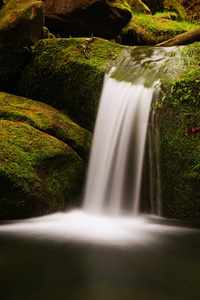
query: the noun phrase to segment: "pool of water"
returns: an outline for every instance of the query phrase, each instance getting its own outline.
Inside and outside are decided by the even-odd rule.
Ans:
[[[16,222],[2,223],[0,227],[0,300],[52,300],[56,299],[95,300],[170,300],[200,300],[200,230],[177,222],[155,217],[143,216],[134,219],[125,217],[117,218],[111,218],[99,216],[89,216],[77,210],[66,214],[62,213],[39,218]]]

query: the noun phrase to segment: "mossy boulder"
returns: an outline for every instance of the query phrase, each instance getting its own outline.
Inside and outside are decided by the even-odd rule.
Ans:
[[[182,59],[179,59],[177,67],[181,70],[185,70],[179,77],[169,82],[162,82],[162,92],[161,97],[165,95],[163,107],[157,111],[158,125],[160,128],[160,152],[162,183],[162,193],[163,215],[167,217],[175,218],[193,222],[200,222],[200,131],[200,94],[199,90],[200,78],[200,66],[199,62],[200,48],[200,43],[195,43],[184,48],[181,52]]]
[[[120,34],[116,39],[116,41],[122,44],[127,45],[154,45],[160,43],[169,39],[177,35],[185,32],[197,27],[197,25],[185,22],[186,21],[180,22],[176,21],[176,16],[175,12],[165,12],[163,13],[157,13],[154,15],[144,15],[142,14],[138,15],[134,15],[128,25],[124,27]]]
[[[0,11],[0,63],[1,67],[0,72],[0,91],[12,91],[15,84],[16,79],[21,71],[23,69],[29,58],[29,53],[26,48],[32,45],[40,38],[42,32],[43,24],[43,5],[42,1],[32,0],[10,0],[4,5]]]
[[[102,88],[104,73],[110,69],[113,64],[121,60],[125,47],[97,38],[92,39],[82,38],[76,38],[74,39],[51,39],[41,40],[32,48],[33,54],[31,62],[25,69],[19,81],[16,93],[31,99],[37,100],[48,104],[59,109],[64,109],[69,116],[74,121],[83,127],[92,130],[94,125],[100,96]]]
[[[62,37],[67,37],[71,36],[73,37],[90,36],[92,35],[105,38],[112,38],[118,35],[122,28],[124,26],[128,23],[131,18],[131,11],[129,6],[125,0],[116,0],[112,1],[106,0],[80,0],[76,1],[60,0],[44,0],[45,22],[50,31]]]
[[[145,1],[137,0],[127,0],[128,5],[129,4],[131,9],[133,13],[151,13],[150,9],[148,7],[144,2]]]
[[[85,173],[85,165],[80,157],[77,153],[88,147],[91,135],[72,122],[65,116],[61,114],[47,105],[19,97],[0,92],[0,130],[1,134],[0,145],[1,152],[0,167],[0,219],[26,218],[54,212],[67,206],[73,205],[80,201]],[[64,141],[68,141],[77,152],[67,145]]]
[[[164,5],[164,10],[166,11],[175,12],[177,14],[178,18],[179,21],[183,21],[187,19],[187,16],[185,8],[176,0],[164,0],[163,7]]]
[[[92,137],[90,132],[82,128],[75,123],[71,121],[69,117],[46,104],[40,102],[17,96],[1,92],[0,93],[0,119],[4,119],[16,122],[21,122],[29,125],[39,130],[57,138],[71,147],[84,161],[88,160],[91,145]]]

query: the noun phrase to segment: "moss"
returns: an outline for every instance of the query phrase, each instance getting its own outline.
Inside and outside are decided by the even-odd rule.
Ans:
[[[183,6],[176,0],[164,0],[164,10],[177,13],[178,16],[178,20],[182,21],[187,19],[187,15],[185,10]]]
[[[43,39],[54,38],[56,37],[51,33],[49,31],[47,27],[43,27],[41,38]]]
[[[169,83],[162,82],[162,90],[165,95],[164,105],[159,114],[158,122],[161,129],[160,141],[162,174],[163,200],[163,210],[164,216],[186,220],[192,222],[200,222],[200,149],[200,137],[197,129],[200,127],[200,95],[199,91],[200,73],[199,55],[200,51],[200,43],[196,43],[181,49],[182,58],[180,62],[179,66],[184,72],[176,79]]]
[[[90,130],[93,128],[103,81],[104,73],[109,70],[112,65],[122,59],[122,53],[125,47],[97,38],[92,39],[80,38],[72,39],[60,39],[42,40],[37,43],[33,49],[33,58],[31,62],[24,71],[19,83],[18,93],[26,97],[48,103],[54,107],[65,110],[70,117],[76,122],[82,126]]]
[[[174,36],[182,33],[197,27],[197,25],[191,23],[174,21],[173,19],[173,15],[165,12],[164,13],[160,13],[153,15],[143,15],[141,14],[137,15],[133,15],[132,19],[127,26],[123,28],[122,32],[116,40],[121,43],[127,45],[154,45],[164,41],[173,37]]]
[[[130,6],[133,13],[151,13],[151,12],[147,5],[142,2],[143,1],[137,0],[127,0],[127,1]]]
[[[65,114],[61,113],[49,106],[43,103],[38,102],[21,97],[12,95],[5,93],[0,93],[0,119],[10,120],[12,121],[25,123],[37,129],[47,133],[57,138],[66,143],[71,147],[86,161],[89,155],[92,137],[91,133],[82,128],[70,120]]]
[[[77,199],[80,195],[83,177],[84,168],[81,160],[71,148],[64,143],[53,137],[37,130],[28,125],[19,122],[15,122],[4,120],[0,120],[1,137],[0,142],[1,155],[0,164],[0,176],[1,180],[0,191],[1,195],[0,202],[0,219],[21,218],[52,212],[64,207],[72,201]]]

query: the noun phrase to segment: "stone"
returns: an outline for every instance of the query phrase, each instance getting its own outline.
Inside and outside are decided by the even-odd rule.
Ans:
[[[119,0],[113,1],[109,0],[105,1],[99,0],[78,0],[74,1],[64,0],[44,0],[44,4],[45,20],[46,25],[52,33],[56,34],[62,37],[72,37],[91,36],[91,35],[99,37],[108,38],[112,38],[116,37],[124,26],[128,23],[131,18],[131,11],[129,5],[123,0]]]
[[[0,219],[2,220],[26,218],[51,213],[79,203],[82,193],[85,174],[85,164],[77,153],[84,157],[88,151],[91,139],[91,134],[72,122],[68,117],[45,104],[9,94],[5,93],[0,93],[0,130],[1,134],[0,145],[1,153],[0,176]],[[67,141],[71,147],[66,143]]]
[[[32,49],[33,53],[32,59],[22,73],[17,86],[16,94],[32,99],[46,103],[60,110],[64,110],[72,120],[81,126],[91,131],[93,130],[105,72],[109,71],[112,66],[123,60],[123,53],[126,47],[98,38],[59,38],[54,39],[46,39],[38,41]]]

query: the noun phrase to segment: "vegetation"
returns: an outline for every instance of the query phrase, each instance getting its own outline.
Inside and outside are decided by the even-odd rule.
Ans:
[[[133,15],[132,19],[126,27],[124,27],[121,33],[117,39],[117,41],[123,44],[128,45],[154,45],[160,43],[173,37],[177,35],[190,30],[197,27],[199,25],[183,21],[182,22],[173,20],[177,18],[176,12],[165,12],[161,13],[157,13],[154,15],[149,15],[139,14]]]
[[[158,121],[161,130],[160,137],[161,161],[162,170],[163,206],[163,212],[165,216],[186,220],[193,222],[200,222],[200,205],[199,207],[200,193],[199,187],[200,181],[200,151],[199,153],[200,143],[199,131],[200,129],[200,114],[199,110],[200,100],[199,84],[200,80],[200,66],[199,62],[200,48],[200,43],[195,43],[179,50],[182,57],[178,63],[178,69],[186,70],[177,78],[168,82],[162,82],[162,90],[165,96],[163,107],[160,111]]]
[[[23,218],[52,212],[64,207],[79,198],[81,189],[84,170],[82,162],[73,150],[64,143],[55,138],[32,127],[23,123],[4,120],[0,120],[0,128],[1,134],[0,145],[1,153],[0,176],[1,181],[0,190],[1,195],[0,202],[0,219]]]
[[[33,56],[31,63],[25,69],[19,82],[17,93],[29,98],[38,100],[49,104],[56,108],[64,110],[73,120],[85,128],[92,130],[93,128],[103,81],[104,73],[110,69],[114,62],[116,63],[121,60],[124,47],[98,38],[75,38],[73,39],[55,39],[41,40],[32,48]]]
[[[0,93],[0,119],[6,120],[10,120],[16,122],[22,122],[59,139],[73,148],[84,161],[88,159],[92,137],[90,133],[73,122],[65,115],[61,113],[49,106],[43,103],[36,101],[31,100],[21,97],[12,95],[5,93]]]

